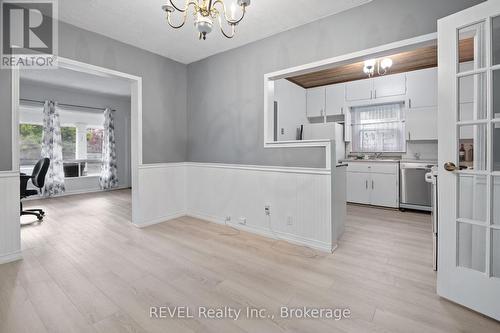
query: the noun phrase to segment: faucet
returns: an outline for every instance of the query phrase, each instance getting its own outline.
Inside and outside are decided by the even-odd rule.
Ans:
[[[375,159],[379,159],[382,155],[384,153],[380,152],[375,154]]]

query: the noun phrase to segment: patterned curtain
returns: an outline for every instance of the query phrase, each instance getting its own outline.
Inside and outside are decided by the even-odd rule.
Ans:
[[[114,116],[113,111],[109,108],[107,108],[104,113],[105,117],[103,139],[102,156],[102,163],[100,179],[100,185],[102,189],[109,189],[117,186],[118,184],[117,170],[116,153],[116,148],[114,130]]]
[[[63,163],[62,140],[59,116],[56,103],[51,101],[47,101],[44,103],[43,116],[43,132],[41,158],[50,158],[50,165],[46,176],[45,185],[43,192],[44,196],[55,196],[65,192],[65,187]]]

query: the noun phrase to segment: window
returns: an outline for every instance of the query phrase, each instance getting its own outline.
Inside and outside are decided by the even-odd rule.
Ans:
[[[41,156],[41,150],[43,131],[43,125],[25,124],[20,124],[19,136],[20,152],[20,162],[21,166],[34,166]]]
[[[62,146],[63,160],[66,161],[71,160],[75,160],[76,158],[76,127],[61,127]]]
[[[405,137],[404,106],[402,103],[389,104],[351,108],[352,124],[352,152],[357,153],[376,153],[381,152],[386,153],[390,152],[395,153],[405,152]]]
[[[62,149],[64,173],[66,178],[75,178],[85,176],[97,176],[101,173],[102,158],[102,154],[104,114],[63,109],[59,109],[60,114]],[[43,113],[42,109],[21,105],[20,110],[19,140],[20,156],[20,171],[27,174],[31,174],[33,167],[41,157],[43,134]]]
[[[91,128],[87,128],[86,139],[87,137],[87,157],[89,161],[87,162],[86,173],[88,175],[96,175],[100,174],[102,162],[103,129]]]

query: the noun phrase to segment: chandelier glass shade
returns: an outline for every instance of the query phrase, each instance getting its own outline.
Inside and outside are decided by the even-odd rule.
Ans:
[[[205,40],[207,35],[213,30],[214,21],[218,22],[222,34],[227,38],[234,38],[236,26],[244,19],[246,13],[246,9],[250,4],[251,0],[237,0],[236,3],[233,2],[229,13],[224,0],[185,0],[185,5],[181,7],[175,4],[175,0],[169,0],[168,3],[162,6],[162,10],[166,13],[166,18],[169,25],[175,29],[179,29],[185,25],[191,7],[194,18],[194,24],[199,33],[199,38]],[[180,17],[179,23],[174,23],[173,16],[178,13]],[[225,31],[223,20],[224,20],[230,31]],[[236,12],[238,6],[241,13],[236,18]]]

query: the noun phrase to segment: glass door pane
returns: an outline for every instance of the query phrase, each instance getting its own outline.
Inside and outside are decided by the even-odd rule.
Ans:
[[[487,125],[483,124],[479,125],[468,125],[459,127],[458,156],[459,164],[461,169],[481,171],[487,171]]]
[[[487,176],[465,175],[459,175],[458,178],[458,214],[458,218],[471,220],[484,223],[486,222],[487,214],[487,205],[486,205],[488,197],[487,192]]]
[[[458,243],[458,266],[476,270],[481,272],[485,272],[486,256],[486,228],[484,227],[466,223],[458,223],[458,227],[457,229],[458,233],[457,237]]]
[[[485,22],[482,22],[463,28],[459,30],[459,64],[458,66],[459,72],[464,72],[484,68],[486,63],[485,40]]]
[[[492,42],[493,40],[492,49],[492,61],[493,65],[497,65],[500,64],[500,17],[496,17],[492,19]]]
[[[487,82],[487,77],[486,73],[481,73],[479,74],[461,77],[459,79],[459,121],[481,120],[487,118],[487,96],[486,92]]]
[[[497,119],[500,119],[500,94],[498,93],[494,93],[500,91],[500,70],[495,70],[497,71],[493,71],[493,85],[492,90],[493,88],[493,95],[492,93],[493,99],[493,112],[494,116],[493,117]]]
[[[493,177],[493,203],[499,203],[500,201],[500,177]],[[500,226],[500,204],[493,204],[493,219],[492,224]]]
[[[492,232],[492,276],[499,278],[500,278],[500,230],[493,229]]]

